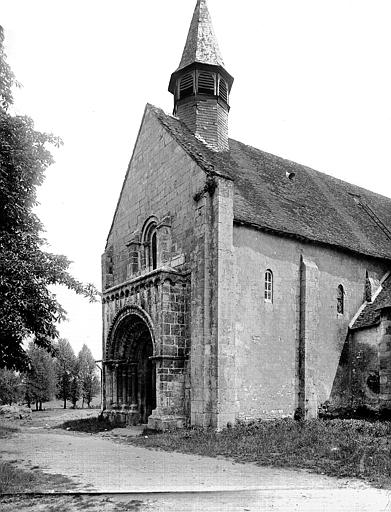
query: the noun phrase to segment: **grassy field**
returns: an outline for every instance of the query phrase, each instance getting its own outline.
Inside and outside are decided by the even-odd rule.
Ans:
[[[379,487],[391,488],[391,422],[370,422],[363,420],[313,420],[304,422],[286,419],[282,420],[255,422],[249,425],[238,425],[220,432],[210,429],[198,429],[179,430],[157,434],[146,432],[147,436],[127,438],[126,442],[145,447],[216,457],[221,456],[240,462],[250,462],[263,465],[308,469],[320,473],[338,477],[359,477]]]

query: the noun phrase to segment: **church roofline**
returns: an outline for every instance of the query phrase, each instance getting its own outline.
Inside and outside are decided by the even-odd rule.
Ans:
[[[328,247],[360,256],[365,256],[384,261],[391,261],[391,245],[383,240],[385,235],[373,225],[365,213],[356,205],[357,211],[351,209],[354,202],[351,196],[351,191],[360,194],[379,209],[381,214],[386,210],[391,209],[391,199],[288,160],[264,152],[230,139],[231,150],[220,153],[213,152],[194,136],[182,121],[171,115],[166,114],[159,108],[146,104],[139,132],[134,148],[136,148],[146,113],[151,112],[158,121],[182,148],[206,174],[234,181],[235,185],[234,214],[234,222],[277,235],[297,239],[304,242]],[[271,165],[276,167],[271,176],[267,176],[268,169],[257,171],[262,181],[262,188],[267,187],[269,200],[273,200],[275,209],[286,208],[284,195],[275,196],[269,188],[278,184],[268,181],[275,176],[283,175],[285,177],[277,179],[290,188],[289,194],[293,192],[292,185],[284,175],[286,168],[293,168],[297,174],[296,179],[303,173],[305,187],[308,181],[314,182],[315,187],[320,179],[333,193],[344,194],[347,212],[334,210],[330,213],[337,212],[341,224],[345,223],[344,216],[354,214],[359,230],[361,221],[370,229],[371,243],[366,247],[350,240],[347,238],[338,242],[331,236],[336,226],[330,225],[331,230],[326,233],[318,231],[315,237],[302,228],[290,229],[277,217],[271,218],[275,225],[262,215],[262,222],[258,221],[251,212],[261,199],[256,199],[259,193],[258,182],[252,182],[254,169],[248,169],[247,152],[251,158],[257,157],[260,165]],[[108,236],[110,236],[125,183],[129,173],[135,149],[129,164]],[[321,198],[314,199],[312,188],[307,202],[316,200],[312,208],[325,208]],[[291,201],[295,209],[299,208],[301,217],[308,214],[292,195]],[[311,222],[316,220],[310,210]],[[268,208],[273,207],[272,203],[264,206]],[[245,191],[250,184],[250,192]],[[320,193],[322,189],[314,189]],[[360,231],[360,237],[365,236]],[[278,215],[280,211],[274,211]],[[246,196],[251,192],[250,197]]]

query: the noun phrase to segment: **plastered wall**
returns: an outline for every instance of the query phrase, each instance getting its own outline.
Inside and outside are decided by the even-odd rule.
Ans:
[[[305,307],[306,329],[310,333],[311,342],[307,344],[306,400],[312,400],[316,407],[329,398],[348,330],[349,323],[363,301],[366,269],[379,278],[387,271],[383,263],[367,258],[362,258],[329,248],[303,243],[293,239],[283,238],[247,227],[234,224],[234,252],[235,304],[234,308],[235,322],[237,413],[240,418],[266,418],[293,415],[299,405],[300,383],[299,368],[301,324],[300,315]],[[264,274],[267,268],[273,271],[273,303],[264,302]],[[302,272],[303,258],[312,271],[307,273],[308,300],[302,300]],[[341,283],[344,288],[344,314],[337,314],[337,288]]]

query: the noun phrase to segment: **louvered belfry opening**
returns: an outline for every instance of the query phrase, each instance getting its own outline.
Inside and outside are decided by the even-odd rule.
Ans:
[[[201,72],[198,76],[198,83],[197,92],[201,94],[208,94],[215,95],[215,75],[211,73],[205,72]]]
[[[194,92],[194,74],[192,73],[187,73],[180,79],[179,88],[179,99],[182,99],[192,95]]]
[[[228,104],[228,89],[226,81],[222,78],[220,78],[219,83],[219,94],[220,98]]]

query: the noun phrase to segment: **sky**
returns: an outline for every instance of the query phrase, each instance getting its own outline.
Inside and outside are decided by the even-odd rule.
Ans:
[[[148,101],[171,114],[174,100],[167,90],[170,76],[179,63],[196,0],[77,0],[0,0],[0,23],[5,29],[5,45],[9,63],[23,87],[15,92],[15,111],[32,117],[38,130],[57,134],[65,144],[53,152],[57,162],[48,169],[46,180],[39,190],[37,212],[46,228],[47,250],[65,255],[72,261],[71,272],[79,280],[93,283],[100,289],[100,260],[145,106]],[[391,165],[389,155],[391,127],[391,33],[389,26],[391,3],[387,0],[209,0],[208,5],[227,70],[235,78],[230,99],[231,107],[229,125],[231,137],[263,150],[296,161],[391,198]],[[77,353],[85,342],[97,359],[101,359],[101,306],[59,288],[54,291],[68,313],[68,321],[59,325],[60,335],[68,339]]]

